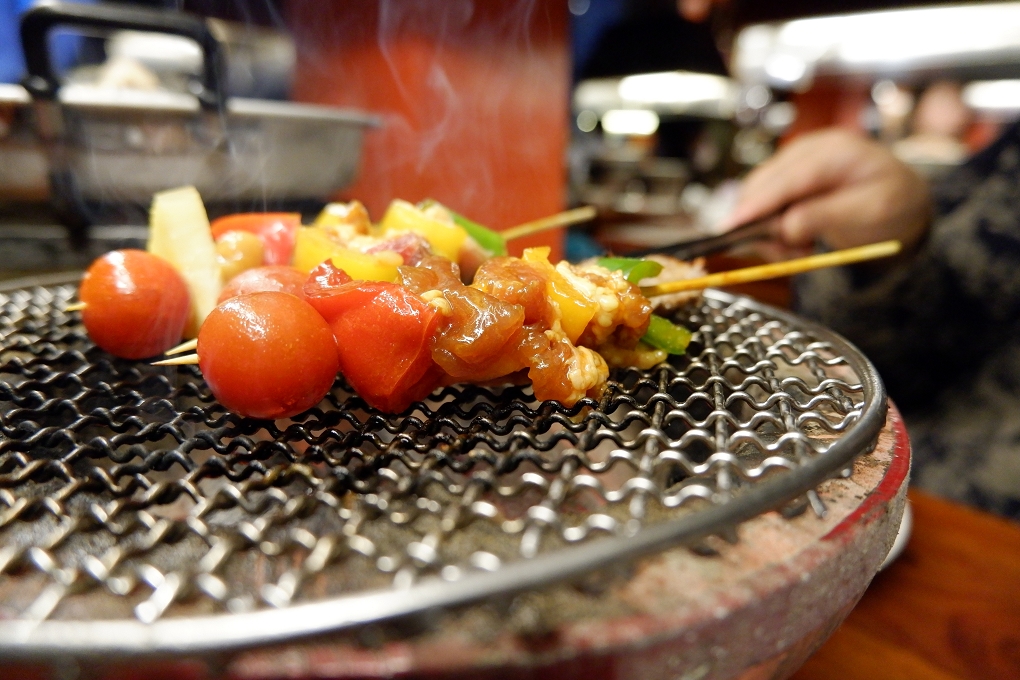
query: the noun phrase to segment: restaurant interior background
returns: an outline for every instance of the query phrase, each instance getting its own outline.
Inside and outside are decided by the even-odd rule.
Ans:
[[[253,3],[150,0],[126,4],[171,7],[227,20],[233,37],[228,95],[296,100],[351,108],[377,116],[382,125],[367,133],[356,180],[336,195],[359,198],[377,215],[391,197],[437,198],[499,229],[555,212],[567,204],[592,204],[600,210],[596,222],[571,230],[564,254],[575,260],[607,247],[621,252],[711,232],[734,198],[734,180],[796,134],[828,124],[864,129],[928,174],[938,174],[988,142],[1020,109],[1017,81],[1008,80],[1020,62],[1020,36],[1007,31],[1014,4],[984,5],[1002,16],[997,33],[957,31],[958,15],[917,11],[868,19],[867,12],[910,7],[907,2],[731,2],[719,4],[703,24],[684,21],[672,0],[534,0],[515,2],[320,3],[278,0]],[[64,224],[82,245],[85,230],[101,240],[102,226],[145,223],[144,205],[131,209],[102,200],[83,205],[50,194],[45,175],[10,169],[0,183],[0,222],[8,228],[7,248],[17,240],[24,248],[3,261],[21,263],[19,271],[37,269],[51,261],[61,229],[51,229],[45,257],[18,226]],[[142,43],[120,40],[114,48],[155,70],[169,87],[200,67],[185,49],[177,63]],[[95,37],[80,43],[73,78],[90,78],[114,53]],[[9,152],[19,144],[16,114],[0,100],[6,124],[0,139]],[[764,287],[766,299],[783,304],[785,284]],[[79,266],[89,260],[60,252],[60,263]],[[248,207],[286,202],[286,197],[263,196]],[[298,206],[311,214],[329,195]],[[560,247],[560,238],[537,237]],[[823,17],[811,25],[796,18]],[[221,210],[246,207],[236,201]]]
[[[374,117],[351,180],[316,197],[267,194],[209,203],[210,213],[285,207],[313,215],[328,199],[360,199],[377,219],[391,198],[436,199],[481,222],[501,229],[584,203],[599,209],[594,222],[516,242],[515,249],[550,242],[557,256],[579,259],[608,248],[620,253],[710,233],[735,198],[736,180],[797,134],[833,124],[858,129],[889,145],[902,159],[935,178],[987,144],[1020,113],[1020,2],[976,3],[953,15],[956,3],[854,2],[847,0],[730,0],[697,25],[681,19],[673,0],[381,0],[377,2],[152,0],[118,4],[179,9],[224,20],[231,60],[226,94],[337,106]],[[87,197],[49,183],[46,151],[35,146],[24,95],[0,85],[0,190],[0,278],[84,268],[99,251],[145,243],[147,205],[106,195]],[[896,616],[913,616],[932,590],[983,585],[962,557],[948,573],[929,571],[900,590],[859,608],[875,628],[849,627],[839,649],[866,669],[886,628],[914,644],[900,677],[937,677],[918,658],[926,654],[942,668],[981,669],[993,660],[1000,678],[1016,668],[1015,611],[995,611],[997,629],[1013,647],[986,651],[985,620],[952,618],[952,650],[922,627],[907,634]],[[110,44],[92,35],[64,44],[71,82],[102,79],[187,91],[201,67],[194,50],[177,44],[121,40],[116,49],[145,68],[113,74]],[[1018,536],[988,522],[979,531],[948,513],[939,516],[939,531],[921,536],[917,555],[951,555],[960,544],[973,551],[964,556],[1006,583],[1017,567],[964,542],[974,536],[1000,547]],[[791,298],[787,279],[735,290],[784,307]],[[710,270],[760,260],[753,252],[710,258]],[[111,132],[129,145],[148,138],[144,124],[130,124]],[[980,30],[968,29],[970,9],[1001,14],[981,16]],[[20,81],[18,64],[0,75],[0,83]],[[905,573],[917,575],[924,558],[909,558]],[[0,36],[0,48],[13,45],[10,33]],[[833,656],[831,668],[840,668],[847,656]],[[975,648],[974,659],[957,660]]]

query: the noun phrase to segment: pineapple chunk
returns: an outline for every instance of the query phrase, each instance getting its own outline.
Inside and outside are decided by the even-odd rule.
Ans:
[[[188,286],[192,305],[192,317],[185,330],[185,337],[194,338],[206,316],[215,308],[221,289],[221,277],[216,248],[203,202],[197,190],[191,186],[157,193],[153,199],[150,215],[150,231],[147,250],[169,261],[183,277]]]

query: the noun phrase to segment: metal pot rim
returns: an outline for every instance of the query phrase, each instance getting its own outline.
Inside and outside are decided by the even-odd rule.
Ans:
[[[145,90],[102,88],[83,84],[65,85],[58,93],[58,102],[67,109],[82,112],[99,110],[133,112],[143,111],[192,115],[198,114],[201,108],[197,96],[163,90]],[[229,98],[226,104],[227,113],[232,116],[277,119],[351,123],[371,127],[381,126],[381,118],[357,110],[306,103],[245,98]],[[33,98],[22,85],[0,83],[0,105],[29,106]]]

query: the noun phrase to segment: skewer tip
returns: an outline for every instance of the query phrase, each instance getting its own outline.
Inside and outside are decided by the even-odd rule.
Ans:
[[[69,303],[65,308],[65,312],[69,313],[71,312],[80,311],[84,310],[87,306],[86,302],[78,301],[80,302]]]
[[[183,353],[184,352],[196,350],[198,342],[196,338],[184,342],[164,352],[165,355],[169,356]]]
[[[199,363],[199,356],[196,354],[179,356],[154,362],[150,365],[157,366],[198,365]]]

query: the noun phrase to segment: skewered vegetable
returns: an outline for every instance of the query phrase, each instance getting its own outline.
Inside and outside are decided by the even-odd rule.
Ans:
[[[300,213],[241,213],[220,217],[211,223],[211,231],[213,238],[218,241],[224,234],[231,232],[246,232],[257,236],[263,245],[263,261],[259,264],[270,265],[289,265],[294,251],[296,234],[301,222]]]
[[[271,265],[249,269],[234,277],[222,290],[218,302],[220,303],[239,295],[269,291],[278,291],[292,294],[298,297],[304,297],[304,286],[307,279],[306,275],[290,266]]]
[[[458,261],[461,249],[467,238],[467,233],[455,223],[447,211],[437,204],[423,210],[405,201],[395,199],[389,206],[380,223],[380,231],[385,236],[391,236],[407,232],[417,233],[426,239],[435,253],[454,262]]]
[[[475,242],[491,256],[503,256],[508,255],[506,241],[502,235],[479,224],[457,213],[450,211],[452,218],[457,225],[464,229]]]
[[[405,255],[398,251],[402,244],[396,239],[371,239],[365,236],[356,243],[340,241],[328,229],[303,228],[298,232],[293,265],[300,271],[309,272],[323,262],[330,261],[349,272],[352,277],[365,280],[377,280],[393,282],[397,280],[397,267],[405,263]]]
[[[685,353],[692,336],[691,331],[682,326],[675,324],[660,316],[652,314],[650,319],[647,332],[641,339],[648,344],[665,351],[669,354],[680,355]]]
[[[344,284],[351,282],[352,278],[342,270],[336,267],[331,262],[327,261],[312,270],[303,287],[303,293],[305,298],[323,317],[328,323],[335,319],[343,310],[343,301],[338,302],[334,309],[335,290]]]
[[[401,412],[412,402],[423,398],[433,391],[438,381],[429,374],[432,367],[431,350],[440,313],[401,285],[385,282],[353,281],[335,288],[330,296],[330,326],[337,343],[341,372],[359,395],[372,406],[388,412]]]
[[[85,306],[82,312],[82,321],[94,343],[113,355],[128,359],[139,359],[159,355],[180,340],[189,317],[190,303],[187,286],[179,273],[162,258],[140,250],[121,250],[108,253],[94,261],[85,274],[79,290],[79,297]]]
[[[304,288],[308,301],[330,325],[338,347],[341,371],[351,385],[369,404],[386,411],[401,411],[412,402],[425,396],[436,387],[436,372],[432,370],[431,379],[426,375],[431,367],[431,351],[440,313],[405,287],[394,283],[371,281],[354,281],[330,262],[324,262],[313,271]]]
[[[208,385],[218,400],[229,409],[250,417],[272,419],[291,417],[317,404],[331,388],[339,367],[336,343],[329,326],[313,307],[303,300],[288,293],[271,291],[242,295],[226,301],[211,312],[198,335],[199,366]]]
[[[608,269],[621,272],[629,282],[636,284],[647,278],[654,277],[661,273],[663,265],[653,260],[633,258],[613,257],[604,257],[597,260],[599,265]]]
[[[220,273],[221,283],[226,284],[239,274],[249,269],[262,266],[264,258],[264,250],[262,242],[257,236],[249,232],[239,231],[226,231],[215,242]]]
[[[154,196],[150,217],[150,232],[147,250],[169,262],[181,275],[187,284],[192,306],[192,317],[185,329],[185,336],[195,337],[203,321],[216,305],[221,287],[221,277],[216,250],[202,199],[193,186],[158,193]]]

